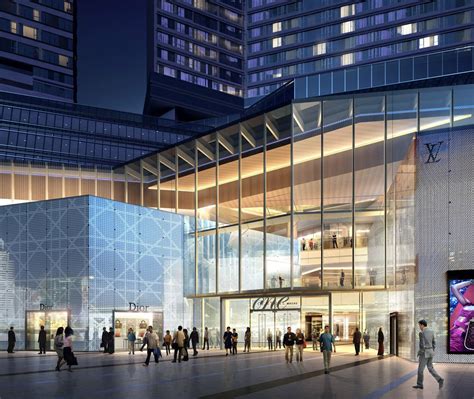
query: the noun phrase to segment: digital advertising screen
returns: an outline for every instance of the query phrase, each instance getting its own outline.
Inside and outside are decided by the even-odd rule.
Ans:
[[[453,354],[474,354],[474,270],[462,270],[458,271],[448,271],[449,303],[449,334],[448,353]]]

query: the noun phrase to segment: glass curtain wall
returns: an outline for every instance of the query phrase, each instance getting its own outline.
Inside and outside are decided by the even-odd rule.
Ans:
[[[470,106],[463,103],[466,88],[440,88],[342,96],[319,101],[298,102],[248,119],[141,160],[141,164],[115,170],[111,194],[118,199],[123,197],[134,203],[138,202],[195,217],[195,222],[186,227],[189,234],[187,272],[189,283],[187,291],[201,295],[252,291],[257,290],[303,289],[342,290],[357,288],[382,288],[408,284],[414,280],[414,219],[413,196],[415,181],[414,155],[416,132],[463,125],[470,117]],[[142,179],[142,190],[149,191],[138,195],[130,188],[137,175]],[[50,169],[49,178],[57,177]]]
[[[322,275],[321,268],[322,244],[321,213],[321,157],[322,153],[321,114],[321,102],[308,102],[306,103],[297,103],[293,105],[293,132],[292,155],[293,183],[293,255],[293,283],[294,287],[320,288]]]

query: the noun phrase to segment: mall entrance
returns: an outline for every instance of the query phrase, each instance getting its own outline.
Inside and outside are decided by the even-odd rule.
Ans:
[[[252,348],[268,348],[268,340],[270,336],[274,347],[280,332],[282,339],[289,325],[295,333],[297,328],[301,328],[310,348],[313,340],[317,340],[324,329],[324,325],[330,325],[332,332],[337,343],[352,351],[352,341],[354,333],[357,327],[363,334],[365,330],[370,337],[370,348],[377,349],[377,332],[382,326],[386,339],[386,346],[388,351],[390,340],[396,341],[395,327],[390,328],[387,295],[386,291],[353,292],[332,292],[319,295],[292,295],[267,296],[244,298],[222,298],[222,308],[221,331],[225,331],[226,326],[234,327],[239,335],[239,346],[243,347],[245,331],[248,326],[251,330]],[[314,351],[319,349],[317,343],[314,347]]]
[[[46,350],[54,350],[54,339],[56,331],[59,327],[64,327],[68,326],[69,320],[69,313],[65,310],[43,310],[39,311],[26,311],[26,337],[25,350],[39,350],[38,338],[41,325],[45,327],[47,340],[46,341]]]
[[[139,350],[142,346],[147,327],[151,325],[158,334],[161,340],[163,336],[163,312],[118,311],[114,311],[113,316],[115,351],[121,351],[128,350],[128,332],[131,327],[135,333],[137,339],[135,342],[135,349]]]

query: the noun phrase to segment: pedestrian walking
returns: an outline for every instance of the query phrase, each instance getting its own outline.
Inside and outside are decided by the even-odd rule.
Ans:
[[[56,352],[58,357],[57,364],[55,369],[56,371],[60,371],[61,366],[65,363],[64,360],[63,345],[64,347],[64,329],[63,327],[59,327],[56,332],[56,334],[54,340],[54,349]]]
[[[44,325],[40,326],[40,330],[38,336],[39,349],[39,353],[37,354],[45,354],[46,352],[46,333]]]
[[[129,328],[127,337],[128,343],[129,355],[132,354],[134,355],[135,353],[135,349],[136,335],[132,328]]]
[[[102,335],[101,338],[101,342],[100,347],[103,348],[103,353],[108,353],[108,340],[109,342],[108,333],[106,327],[103,327]]]
[[[244,348],[243,352],[247,352],[248,353],[250,352],[251,342],[251,332],[250,327],[247,327],[244,337]]]
[[[312,336],[312,344],[313,350],[314,352],[317,348],[318,341],[320,334],[320,330],[319,328],[315,328],[313,331]]]
[[[64,331],[65,335],[63,342],[63,353],[64,359],[66,362],[68,366],[68,371],[72,373],[72,366],[74,365],[78,365],[77,359],[76,358],[73,352],[73,344],[72,337],[74,333],[71,327],[67,326]]]
[[[188,361],[189,359],[188,349],[189,347],[190,341],[187,329],[183,329],[184,336],[183,355],[182,361]]]
[[[168,355],[171,353],[171,349],[172,337],[169,330],[166,330],[166,335],[165,333],[163,344],[165,348],[166,352],[166,355]]]
[[[193,329],[190,335],[190,338],[193,351],[193,356],[197,356],[198,353],[197,348],[198,343],[199,345],[199,335],[197,330],[196,327],[193,327]]]
[[[209,350],[209,334],[208,327],[205,327],[203,341],[203,345],[202,350],[205,350],[206,344],[207,346],[207,350]]]
[[[326,325],[323,333],[320,335],[319,340],[323,354],[323,358],[324,364],[325,374],[329,374],[330,365],[331,361],[331,356],[333,351],[336,352],[336,349],[334,337],[330,332],[329,325]]]
[[[11,326],[9,331],[8,332],[8,345],[7,352],[10,353],[14,353],[14,349],[16,342],[16,337],[13,326]]]
[[[115,337],[114,330],[111,326],[109,329],[108,338],[108,342],[107,347],[109,355],[114,353],[115,341],[114,343]]]
[[[340,275],[340,286],[343,287],[344,287],[345,274],[343,270],[341,270]]]
[[[383,356],[384,354],[384,335],[382,329],[382,327],[380,327],[378,333],[378,356]]]
[[[288,333],[284,334],[283,341],[283,346],[285,349],[285,357],[286,363],[292,363],[293,356],[293,352],[296,339],[296,334],[291,331],[291,327],[287,327],[287,332]]]
[[[273,350],[273,335],[270,329],[269,328],[267,334],[268,350]]]
[[[185,336],[182,330],[183,330],[182,326],[178,326],[178,330],[174,333],[173,339],[172,346],[174,350],[174,358],[172,362],[176,364],[176,361],[181,362],[181,358],[183,350],[185,340]]]
[[[228,352],[232,350],[232,333],[230,327],[227,327],[227,328],[223,336],[224,343],[226,354],[227,357],[229,353]]]
[[[370,335],[369,335],[367,330],[365,330],[364,333],[363,338],[365,346],[365,349],[369,349],[370,347]]]
[[[361,333],[357,327],[356,327],[355,331],[353,335],[353,342],[356,354],[354,355],[358,356],[360,352],[361,334]]]
[[[277,327],[275,336],[276,334],[275,350],[278,348],[281,349],[282,347],[281,332]]]
[[[295,342],[296,346],[296,361],[298,362],[302,362],[303,360],[303,352],[305,345],[306,347],[304,334],[302,333],[301,329],[297,328],[295,336],[296,336]]]
[[[235,328],[232,331],[232,354],[235,355],[237,354],[238,335]]]
[[[413,388],[418,389],[423,389],[424,371],[425,367],[427,367],[430,373],[438,383],[439,389],[442,389],[445,380],[439,376],[433,366],[433,360],[436,346],[435,335],[433,331],[427,327],[427,322],[424,320],[419,320],[418,325],[420,330],[419,335],[419,350],[417,355],[419,360],[417,383]]]
[[[333,249],[338,248],[337,236],[335,232],[332,236],[332,243]]]
[[[142,345],[140,349],[141,353],[146,345],[147,347],[147,338],[145,333],[145,337],[144,335],[142,342]]]
[[[155,363],[159,363],[159,357],[160,351],[158,350],[159,348],[159,338],[156,332],[153,331],[153,327],[152,326],[148,326],[146,334],[145,333],[147,344],[147,356],[145,362],[142,366],[148,366],[150,361],[151,355],[153,354],[155,362]]]

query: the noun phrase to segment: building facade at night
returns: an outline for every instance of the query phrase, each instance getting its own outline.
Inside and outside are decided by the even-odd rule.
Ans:
[[[0,90],[5,91],[74,103],[76,94],[75,85],[75,39],[74,2],[69,0],[9,0],[0,2]]]
[[[215,346],[224,326],[231,325],[241,334],[250,325],[254,346],[265,346],[267,332],[283,331],[289,325],[303,328],[309,337],[328,322],[339,342],[349,342],[356,326],[374,335],[381,325],[387,336],[386,351],[413,360],[416,355],[416,320],[426,317],[439,336],[438,361],[471,362],[470,356],[447,354],[447,271],[471,269],[472,203],[466,193],[472,190],[472,163],[473,85],[455,85],[438,87],[327,96],[291,101],[283,107],[270,109],[114,168],[111,175],[92,175],[80,183],[101,189],[90,193],[130,204],[126,205],[93,198],[94,211],[131,206],[139,227],[142,213],[155,220],[143,231],[151,229],[159,239],[167,219],[175,217],[178,249],[168,254],[177,274],[182,276],[178,290],[184,301],[173,317],[189,326],[208,327]],[[155,317],[145,309],[161,309],[150,300],[134,300],[111,302],[102,311],[99,322],[83,322],[83,334],[94,334],[101,323],[111,322],[119,331],[125,320],[136,320],[118,312],[128,312],[131,302],[144,306],[136,317]],[[139,273],[143,251],[160,253],[133,241],[125,243],[127,255],[119,260],[128,266],[135,295],[162,277],[134,279],[133,273]],[[9,240],[16,228],[4,223],[4,241],[5,276],[18,275],[18,267],[37,268],[27,254],[21,266],[17,257],[17,240]],[[109,270],[118,260],[90,254],[89,268]],[[114,287],[115,296],[125,289],[118,274],[106,274],[103,283]],[[49,208],[55,201],[22,204],[25,213],[37,206]],[[48,181],[49,189],[66,183],[73,175]],[[91,293],[96,277],[83,280],[83,291]],[[21,295],[30,295],[32,287],[14,282]],[[102,229],[124,218],[116,214],[109,222],[100,223]],[[114,234],[125,234],[129,227],[117,223]],[[62,302],[62,308],[69,308],[74,321],[75,304]],[[14,205],[2,209],[9,215],[21,209]],[[37,311],[37,302],[28,302],[26,311]],[[38,179],[36,175],[25,169],[26,181]],[[156,321],[157,328],[171,327],[166,321]],[[44,261],[44,271],[46,279],[51,261]],[[153,257],[147,267],[155,268]],[[7,317],[5,323],[19,322]]]

